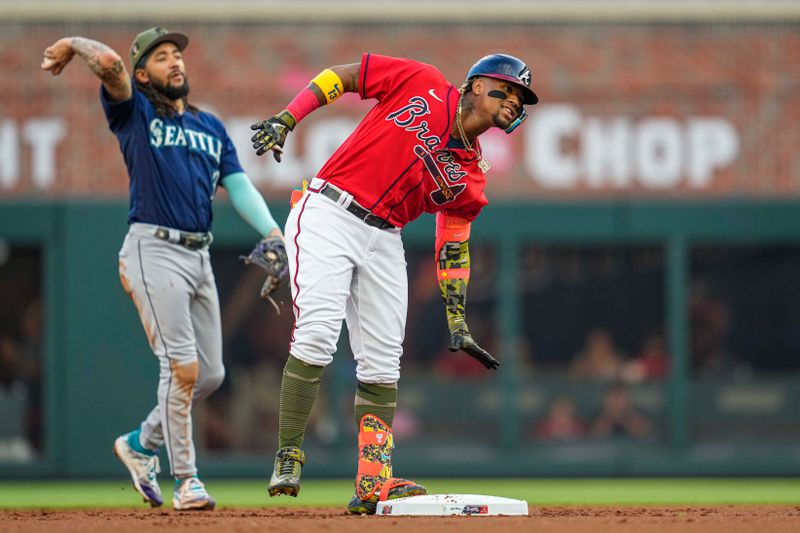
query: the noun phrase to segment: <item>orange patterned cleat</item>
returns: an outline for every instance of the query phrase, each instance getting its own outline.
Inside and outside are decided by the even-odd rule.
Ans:
[[[375,415],[367,414],[361,419],[359,435],[359,453],[358,472],[355,482],[355,494],[346,507],[349,514],[375,514],[377,502],[410,496],[426,495],[425,488],[411,481],[392,477],[391,453],[394,447],[391,428]]]

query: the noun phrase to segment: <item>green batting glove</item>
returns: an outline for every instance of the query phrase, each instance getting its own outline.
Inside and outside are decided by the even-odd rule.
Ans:
[[[251,129],[258,131],[252,137],[253,147],[259,156],[271,150],[276,161],[280,162],[284,143],[289,132],[293,130],[296,124],[296,120],[290,112],[284,110],[268,120],[262,121],[251,125]]]
[[[472,337],[466,325],[462,323],[457,329],[451,331],[448,349],[452,352],[462,350],[469,355],[477,360],[487,369],[497,369],[501,363],[477,344]]]

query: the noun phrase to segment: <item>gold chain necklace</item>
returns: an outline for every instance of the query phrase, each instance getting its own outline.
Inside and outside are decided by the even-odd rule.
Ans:
[[[482,154],[473,148],[466,136],[463,127],[461,118],[462,112],[462,105],[461,98],[459,98],[456,115],[456,124],[463,144],[468,152],[474,153],[478,160],[478,165],[484,174],[491,168],[489,161],[483,158]]]

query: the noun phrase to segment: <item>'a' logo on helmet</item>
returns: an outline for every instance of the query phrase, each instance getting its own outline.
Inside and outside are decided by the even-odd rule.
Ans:
[[[531,80],[531,76],[530,69],[526,67],[522,70],[518,76],[518,78],[521,82],[527,86],[530,86]]]

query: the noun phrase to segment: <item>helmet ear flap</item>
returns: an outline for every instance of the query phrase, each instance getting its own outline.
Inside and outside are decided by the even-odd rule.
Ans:
[[[510,134],[512,132],[526,120],[528,116],[527,110],[523,109],[522,110],[517,118],[504,130],[506,134]]]

